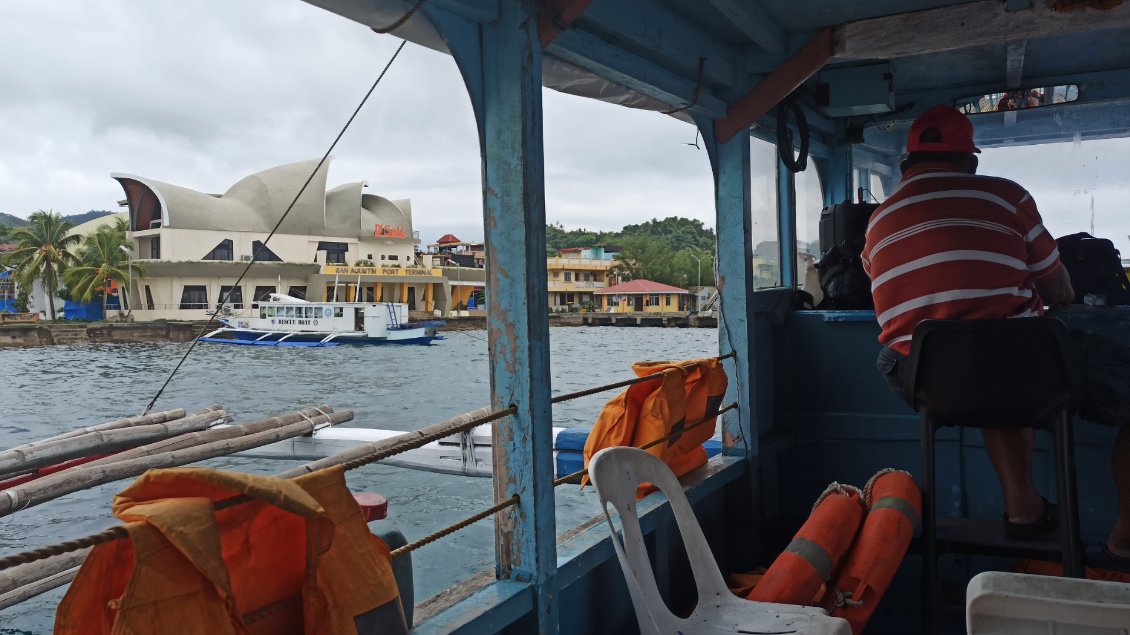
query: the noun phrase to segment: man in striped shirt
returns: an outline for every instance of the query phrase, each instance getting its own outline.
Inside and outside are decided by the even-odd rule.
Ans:
[[[965,116],[949,106],[938,106],[923,113],[910,128],[900,184],[870,218],[862,257],[864,268],[870,277],[882,348],[877,365],[897,393],[904,382],[913,329],[924,319],[991,319],[1042,315],[1049,308],[1070,304],[1075,299],[1069,276],[1059,258],[1056,242],[1044,227],[1032,196],[1019,185],[1006,179],[976,175],[977,159],[972,126]],[[1033,430],[982,430],[985,446],[1003,489],[1006,512],[1005,527],[1016,538],[1036,538],[1054,528],[1055,511],[1041,497],[1032,480]],[[1123,510],[1107,544],[1110,554],[1130,560],[1130,427],[1123,425],[1116,443],[1114,468]]]

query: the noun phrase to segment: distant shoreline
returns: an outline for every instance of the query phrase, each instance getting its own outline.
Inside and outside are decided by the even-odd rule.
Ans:
[[[20,348],[79,344],[167,342],[189,342],[205,328],[206,320],[187,322],[133,322],[129,323],[107,322],[46,322],[0,325],[0,348]],[[487,329],[486,317],[481,315],[445,318],[426,318],[413,315],[413,322],[433,321],[446,323],[439,327],[439,332]],[[549,315],[550,326],[563,327],[573,327],[584,326],[582,313]],[[710,328],[716,325],[689,319],[685,326]],[[640,326],[660,326],[647,324]]]

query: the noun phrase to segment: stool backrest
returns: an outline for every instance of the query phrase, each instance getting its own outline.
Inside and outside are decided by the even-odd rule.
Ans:
[[[924,320],[914,329],[907,381],[903,387],[906,400],[918,411],[927,414],[934,427],[961,426],[993,428],[1047,427],[1052,425],[1058,412],[1063,409],[1073,414],[1077,379],[1070,352],[1067,329],[1059,319],[1043,317],[990,320]]]

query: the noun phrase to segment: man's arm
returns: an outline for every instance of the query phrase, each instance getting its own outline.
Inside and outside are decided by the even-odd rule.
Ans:
[[[1065,267],[1060,263],[1055,268],[1043,275],[1033,280],[1039,294],[1044,303],[1051,309],[1067,306],[1073,303],[1075,297],[1075,293],[1072,287],[1069,275]]]

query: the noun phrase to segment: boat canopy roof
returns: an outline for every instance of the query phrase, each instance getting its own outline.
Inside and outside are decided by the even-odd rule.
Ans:
[[[1033,109],[1018,113],[996,112],[974,116],[978,146],[991,147],[1128,136],[1130,125],[1130,4],[1115,0],[876,0],[852,3],[831,0],[542,0],[543,81],[547,87],[629,106],[657,110],[682,109],[673,116],[711,118],[768,137],[774,126],[774,106],[796,86],[809,113],[815,147],[844,138],[845,129],[863,146],[888,157],[902,153],[906,127],[917,114],[934,105],[1021,89],[1044,92],[1060,86],[1078,87],[1073,103]],[[497,3],[489,0],[430,0],[392,34],[440,50],[447,50],[442,25],[455,22],[490,23],[497,15]],[[371,27],[384,27],[403,17],[411,6],[402,0],[306,0]]]
[[[274,293],[269,293],[269,302],[301,304],[309,304],[309,301],[284,294]]]

